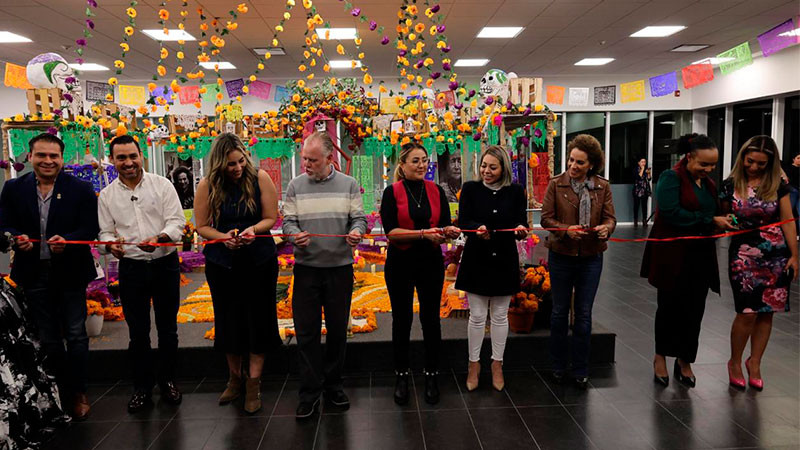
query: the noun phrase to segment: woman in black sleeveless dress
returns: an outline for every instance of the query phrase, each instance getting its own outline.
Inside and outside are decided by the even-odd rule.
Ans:
[[[267,172],[255,168],[240,139],[233,134],[224,133],[215,140],[211,151],[208,176],[200,181],[195,198],[195,211],[198,233],[206,239],[227,239],[223,242],[206,245],[204,252],[206,259],[206,275],[212,296],[215,318],[215,348],[226,354],[230,375],[227,387],[219,399],[221,405],[240,397],[242,377],[242,355],[249,355],[249,372],[246,381],[245,412],[254,413],[261,408],[260,379],[266,353],[281,345],[277,327],[276,300],[276,285],[278,273],[275,244],[272,238],[255,238],[256,235],[268,235],[277,218],[277,193]]]

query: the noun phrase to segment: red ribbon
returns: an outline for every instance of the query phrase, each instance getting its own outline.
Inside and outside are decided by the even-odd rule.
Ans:
[[[797,221],[793,218],[751,229],[731,231],[712,235],[696,235],[665,238],[609,238],[608,241],[619,242],[669,242],[683,240],[696,240],[724,238],[779,226]],[[108,241],[96,241],[70,240],[58,242],[63,244],[82,245],[143,245],[158,247],[174,247],[181,246],[184,244],[171,242],[163,243],[147,243]],[[550,232],[561,231],[567,232],[569,228],[553,228],[533,227],[524,229],[528,231],[546,231]],[[297,234],[282,234],[254,235],[253,238],[293,237]],[[309,233],[309,237],[327,237],[346,238],[347,234],[321,234]],[[206,245],[220,243],[233,238],[224,238],[201,241],[197,244]],[[389,235],[382,233],[369,233],[361,236],[366,239],[377,237],[384,237]],[[517,232],[515,228],[487,230],[491,232]],[[394,233],[393,236],[406,235],[420,235],[419,231],[404,233]],[[441,228],[430,231],[424,231],[423,234],[436,234],[441,233]],[[462,229],[461,232],[476,232],[485,230],[472,230]],[[29,239],[30,242],[42,242],[36,239]]]

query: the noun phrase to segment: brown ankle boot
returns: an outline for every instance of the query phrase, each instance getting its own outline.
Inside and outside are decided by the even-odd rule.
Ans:
[[[247,413],[253,414],[261,409],[262,405],[260,389],[260,385],[261,381],[260,378],[246,378],[246,384],[245,401],[244,408]]]
[[[492,383],[494,388],[498,391],[502,391],[504,388],[504,378],[502,368],[502,361],[493,360],[491,365],[492,377]]]
[[[480,366],[480,362],[474,362],[470,361],[468,365],[468,372],[466,382],[466,386],[468,391],[473,391],[478,387],[479,379]]]
[[[219,403],[220,405],[229,403],[239,397],[241,393],[241,389],[242,381],[241,376],[237,375],[233,373],[230,373],[226,388],[219,398]]]

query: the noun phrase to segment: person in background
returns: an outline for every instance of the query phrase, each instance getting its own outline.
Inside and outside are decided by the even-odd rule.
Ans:
[[[192,176],[191,171],[187,168],[179,165],[173,172],[172,179],[173,177],[173,183],[177,192],[183,209],[192,209],[194,204],[194,190],[192,184]]]
[[[461,152],[454,152],[442,155],[438,159],[440,167],[439,173],[440,175],[440,186],[444,191],[448,202],[453,203],[458,203],[458,194],[461,189],[462,181]]]
[[[86,314],[86,290],[89,282],[98,277],[89,245],[64,244],[65,240],[94,240],[98,234],[97,198],[91,184],[63,172],[64,142],[54,135],[43,133],[29,140],[29,157],[33,171],[18,178],[6,180],[0,195],[0,229],[15,237],[15,254],[10,277],[21,287],[46,354],[45,367],[59,384],[64,398],[72,402],[71,409],[74,420],[83,420],[88,417],[90,409],[87,393],[89,342],[85,326]]]
[[[134,392],[128,404],[128,412],[135,413],[151,402],[152,389],[156,382],[153,372],[150,339],[151,300],[158,334],[158,358],[159,364],[157,377],[162,401],[176,405],[182,401],[182,395],[174,382],[175,363],[178,345],[177,316],[180,300],[180,275],[178,254],[175,246],[160,246],[152,245],[176,242],[182,235],[186,221],[176,191],[167,178],[144,172],[142,154],[137,141],[129,135],[115,137],[110,143],[110,156],[119,174],[118,178],[101,191],[99,198],[100,241],[118,241],[100,248],[119,259],[119,279],[120,297],[130,336],[129,350],[134,378]],[[123,242],[138,243],[138,245],[124,245]]]
[[[641,209],[642,224],[646,227],[648,223],[648,200],[651,194],[651,187],[650,183],[652,178],[651,174],[651,170],[647,165],[646,159],[642,158],[639,161],[637,166],[634,171],[633,202],[634,213],[633,216],[634,227],[638,226],[639,209]]]
[[[554,365],[553,377],[559,384],[565,380],[569,356],[568,337],[570,304],[574,294],[574,316],[572,358],[572,374],[578,387],[585,389],[588,384],[588,372],[592,319],[592,307],[599,283],[603,265],[603,253],[607,248],[607,241],[617,225],[610,184],[603,178],[597,175],[603,168],[604,156],[600,143],[591,135],[581,134],[568,143],[569,154],[566,171],[549,182],[543,202],[541,224],[544,228],[558,228],[564,231],[551,231],[546,243],[549,250],[549,264],[553,304],[551,319],[550,354]]]
[[[760,229],[759,232],[746,233],[733,236],[729,248],[729,279],[733,291],[736,314],[731,330],[731,357],[728,363],[729,382],[731,386],[742,389],[746,386],[741,366],[742,355],[749,340],[751,353],[745,362],[749,377],[749,385],[758,390],[764,389],[760,366],[771,333],[773,312],[789,311],[789,292],[792,281],[798,278],[798,246],[795,227],[791,222],[766,228],[761,227],[793,218],[788,185],[782,181],[778,146],[772,138],[763,135],[751,138],[741,147],[729,178],[723,182],[720,194],[723,212],[736,216],[740,229]]]
[[[790,159],[781,162],[782,172],[782,176],[784,180],[788,185],[790,196],[790,203],[792,207],[793,217],[796,219],[800,218],[800,153],[796,154]],[[795,227],[796,233],[800,234],[800,221],[795,221]]]
[[[345,355],[346,337],[353,286],[353,247],[357,246],[368,229],[358,182],[353,178],[335,170],[333,163],[334,143],[325,131],[312,133],[305,141],[301,152],[306,172],[291,180],[287,189],[284,207],[283,233],[295,235],[289,239],[295,247],[293,307],[295,329],[299,352],[301,379],[296,419],[304,419],[312,416],[318,408],[320,395],[324,392],[327,401],[339,408],[349,408],[350,402],[343,390],[342,371]],[[320,342],[323,307],[327,332],[325,353]],[[336,234],[348,237],[312,237],[311,234]]]
[[[194,206],[198,233],[207,240],[226,239],[221,243],[206,245],[204,249],[206,277],[211,291],[215,321],[215,348],[225,353],[229,370],[229,381],[219,400],[220,404],[227,404],[240,396],[242,384],[242,355],[249,356],[244,408],[250,415],[261,409],[260,381],[266,353],[281,346],[277,325],[276,296],[278,270],[275,241],[271,238],[257,238],[253,236],[269,234],[277,219],[278,211],[276,190],[268,173],[255,168],[241,140],[235,134],[223,133],[216,138],[212,146],[208,168],[208,176],[200,180]],[[242,279],[249,280],[259,279],[259,283],[242,283]]]
[[[507,151],[501,146],[490,146],[482,153],[479,164],[480,180],[465,183],[460,197],[458,225],[466,229],[480,231],[468,233],[455,285],[456,289],[467,292],[470,311],[468,330],[468,373],[466,385],[469,392],[478,387],[481,347],[484,339],[487,314],[491,317],[492,368],[492,385],[498,392],[504,388],[504,379],[502,369],[503,357],[508,331],[508,310],[511,296],[519,292],[520,286],[519,254],[514,240],[526,238],[528,225],[526,211],[527,203],[524,188],[518,184],[512,184],[511,162]],[[494,232],[500,229],[517,229],[513,232]]]
[[[657,306],[655,322],[654,382],[665,386],[669,385],[666,356],[675,356],[674,374],[678,381],[691,388],[697,384],[691,365],[696,359],[701,324],[708,290],[719,293],[720,286],[715,244],[713,239],[660,241],[646,243],[640,274],[657,288]],[[734,229],[731,219],[721,214],[715,184],[708,176],[716,166],[719,154],[715,143],[705,135],[690,134],[680,137],[677,146],[678,152],[684,156],[673,168],[662,173],[656,188],[657,210],[649,238],[672,238],[686,236],[710,235],[716,231]]]
[[[433,405],[440,399],[437,379],[441,333],[439,312],[444,278],[444,262],[440,244],[446,240],[458,237],[460,231],[452,225],[447,199],[442,188],[431,181],[423,180],[429,163],[427,150],[415,141],[404,145],[399,156],[399,162],[395,171],[395,182],[383,191],[380,214],[384,230],[390,242],[385,265],[385,278],[392,308],[392,338],[396,376],[394,401],[401,406],[409,401],[408,381],[410,370],[410,334],[413,317],[414,290],[417,289],[425,349],[425,401]]]

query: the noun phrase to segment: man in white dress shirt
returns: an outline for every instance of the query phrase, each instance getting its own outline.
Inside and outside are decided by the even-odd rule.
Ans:
[[[134,393],[128,404],[128,412],[136,412],[151,402],[152,389],[156,380],[153,372],[150,339],[150,301],[152,300],[158,334],[158,381],[162,400],[172,404],[180,404],[182,397],[174,382],[174,368],[178,345],[177,320],[180,298],[180,281],[179,260],[176,247],[169,246],[161,247],[148,244],[174,242],[179,240],[183,232],[185,220],[178,195],[170,181],[164,177],[144,172],[142,154],[137,142],[127,134],[111,140],[110,155],[120,177],[100,192],[99,205],[100,241],[136,242],[140,245],[107,245],[104,250],[119,258],[120,297],[130,336],[129,350],[133,365]]]

